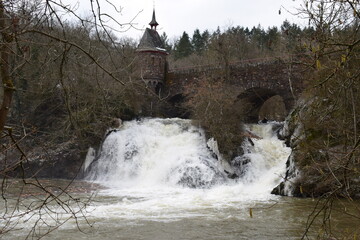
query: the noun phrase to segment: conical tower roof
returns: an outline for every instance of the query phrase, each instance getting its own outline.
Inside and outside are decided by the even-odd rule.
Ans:
[[[153,29],[151,29],[147,28],[144,33],[143,36],[140,41],[137,51],[155,51],[166,52],[165,48],[164,50],[164,45],[158,33]]]

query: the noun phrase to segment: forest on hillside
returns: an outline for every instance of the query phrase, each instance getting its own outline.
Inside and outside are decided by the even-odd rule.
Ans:
[[[165,47],[171,53],[170,60],[174,68],[180,68],[192,65],[223,64],[228,64],[232,62],[236,62],[249,59],[257,59],[271,57],[276,57],[280,58],[286,56],[298,54],[306,52],[306,45],[316,32],[312,26],[302,28],[295,23],[291,23],[285,20],[279,28],[275,26],[270,28],[266,29],[259,25],[250,29],[239,26],[228,27],[222,30],[218,27],[216,31],[212,32],[205,30],[202,33],[198,28],[193,32],[191,37],[186,31],[177,39],[170,43],[165,32],[161,36],[165,43]]]

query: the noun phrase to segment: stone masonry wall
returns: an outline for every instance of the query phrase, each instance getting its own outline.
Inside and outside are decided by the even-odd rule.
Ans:
[[[143,52],[139,52],[139,60],[140,64],[139,64],[141,72],[142,78],[145,80],[156,80],[159,82],[163,83],[165,74],[166,58],[166,54],[158,52],[145,51]]]
[[[230,65],[228,71],[229,80],[228,78],[227,81],[239,89],[239,91],[246,91],[247,89],[258,88],[271,90],[282,97],[286,101],[293,103],[294,98],[300,94],[304,88],[303,79],[303,68],[299,65],[290,65],[278,60],[275,60],[256,63],[248,63],[236,65]],[[165,85],[172,96],[183,92],[183,89],[186,83],[200,79],[204,76],[221,77],[225,78],[226,72],[224,68],[220,66],[210,66],[212,67],[193,68],[171,71],[167,73]]]

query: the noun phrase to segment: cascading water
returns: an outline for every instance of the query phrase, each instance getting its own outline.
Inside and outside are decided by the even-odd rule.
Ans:
[[[236,173],[241,177],[240,182],[246,184],[250,184],[255,189],[266,192],[270,191],[274,187],[285,177],[285,164],[291,152],[291,149],[285,146],[283,142],[278,139],[273,128],[279,128],[279,123],[273,122],[275,123],[263,124],[257,124],[247,125],[247,131],[251,133],[255,137],[245,142],[243,146],[244,151],[244,155],[238,157],[233,160],[232,163],[236,168]]]
[[[179,185],[199,188],[213,185],[224,182],[225,178],[225,174],[222,168],[206,146],[204,134],[200,129],[192,126],[190,121],[179,119],[145,119],[141,121],[136,121],[126,122],[121,131],[113,132],[108,136],[103,144],[100,156],[92,165],[92,169],[88,177],[90,179],[114,186],[174,186]]]
[[[210,213],[203,209],[228,209],[229,206],[238,207],[248,207],[255,201],[267,201],[277,197],[270,194],[271,190],[280,182],[285,173],[285,164],[291,150],[285,146],[282,141],[278,140],[272,130],[272,124],[248,126],[249,130],[258,135],[260,139],[252,139],[254,146],[249,142],[244,145],[246,162],[243,167],[239,178],[234,180],[227,177],[224,168],[216,156],[206,144],[206,140],[202,130],[192,125],[190,120],[176,119],[144,119],[140,121],[126,122],[120,130],[109,134],[103,144],[100,155],[91,165],[87,180],[99,182],[109,188],[99,193],[105,196],[111,196],[121,200],[112,204],[98,206],[95,210],[98,214],[114,214],[115,218],[136,219],[151,219],[164,220],[175,219],[192,216],[205,216]],[[238,157],[237,162],[242,161]]]
[[[64,219],[68,221],[55,232],[48,235],[44,239],[124,239],[164,240],[171,239],[207,239],[211,240],[226,239],[232,240],[243,239],[299,239],[303,234],[305,222],[314,207],[314,202],[310,199],[302,199],[284,198],[269,194],[285,175],[286,163],[290,150],[275,135],[273,129],[277,124],[246,125],[248,134],[252,138],[245,141],[243,146],[245,154],[236,158],[228,165],[224,164],[213,140],[207,142],[202,130],[192,125],[190,120],[174,119],[143,119],[145,120],[126,122],[119,130],[109,132],[98,155],[93,149],[89,150],[84,166],[89,182],[85,186],[98,189],[92,196],[92,202],[85,202],[86,219],[69,220],[72,214],[66,213],[66,209],[60,214],[56,203],[46,208],[50,215],[40,215],[44,230],[46,232],[50,223]],[[31,211],[28,218],[22,213],[18,215],[19,222],[17,226],[21,231],[10,232],[9,239],[18,239],[22,236],[29,237],[27,232],[38,220]],[[78,192],[73,198],[76,211],[80,199],[89,194]],[[342,230],[354,223],[353,219],[348,219],[338,228]],[[230,176],[238,175],[238,179],[231,179],[225,171],[229,172],[232,166],[234,173],[230,171]],[[88,235],[78,231],[74,226],[80,226]],[[91,182],[97,182],[104,186],[99,189],[99,185]],[[39,201],[37,197],[28,201]],[[88,222],[92,227],[88,228]]]

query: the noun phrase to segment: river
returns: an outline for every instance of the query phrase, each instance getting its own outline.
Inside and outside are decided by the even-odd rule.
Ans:
[[[76,181],[71,191],[74,198],[68,203],[76,209],[86,207],[82,211],[83,216],[76,219],[52,202],[46,214],[42,214],[40,226],[29,236],[35,238],[68,218],[70,219],[54,231],[47,234],[44,239],[185,239],[300,239],[305,232],[307,221],[318,200],[275,196],[270,193],[285,174],[286,161],[291,151],[284,143],[276,138],[272,124],[254,125],[247,126],[249,131],[260,137],[244,144],[245,152],[243,170],[235,173],[242,175],[237,179],[229,179],[224,171],[228,172],[232,169],[221,160],[221,156],[216,156],[216,143],[209,141],[207,145],[203,131],[188,120],[176,119],[144,119],[140,121],[125,122],[120,131],[114,131],[109,134],[103,144],[100,156],[90,164],[86,182]],[[353,218],[343,212],[358,211],[359,202],[350,203],[339,200],[333,207],[332,228],[334,236],[355,238],[359,230]],[[13,230],[3,235],[3,239],[21,239],[26,237],[34,223],[39,222],[39,214],[23,214],[17,220]],[[320,216],[307,235],[312,238],[325,233],[320,229],[321,220]],[[50,185],[62,184],[66,185],[66,181],[47,180]],[[26,200],[30,202],[42,198],[31,194]],[[19,207],[18,212],[25,212],[23,208]],[[79,203],[89,200],[85,206]],[[16,203],[9,201],[8,206]]]

